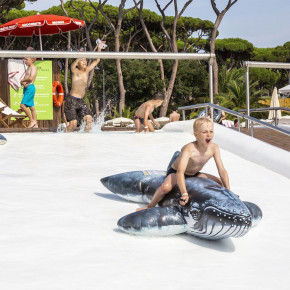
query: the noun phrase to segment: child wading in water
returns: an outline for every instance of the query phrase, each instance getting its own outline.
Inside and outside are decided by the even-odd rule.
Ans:
[[[142,104],[136,111],[134,116],[134,120],[136,128],[136,133],[142,132],[142,125],[143,127],[145,132],[149,132],[147,131],[153,132],[155,131],[153,126],[149,119],[150,118],[153,123],[158,127],[160,127],[160,124],[154,120],[152,113],[154,109],[162,105],[163,102],[165,97],[163,93],[159,92],[158,92],[153,95],[152,99]]]
[[[193,130],[196,141],[186,144],[182,149],[180,154],[167,172],[167,176],[163,183],[156,191],[151,201],[148,206],[137,209],[137,210],[141,210],[154,207],[157,203],[163,199],[165,195],[171,191],[174,185],[178,184],[181,194],[180,204],[184,206],[189,202],[189,196],[186,188],[185,179],[189,177],[198,177],[211,179],[230,190],[228,174],[223,165],[220,154],[219,147],[214,143],[212,141],[214,133],[213,130],[213,123],[211,119],[205,118],[199,118],[194,123]],[[200,171],[212,156],[214,158],[220,177],[219,178],[209,174],[200,172]]]
[[[38,128],[37,120],[37,116],[34,104],[35,88],[34,82],[36,78],[37,73],[37,69],[34,64],[35,60],[35,58],[24,58],[25,63],[28,67],[28,68],[25,73],[24,77],[21,81],[21,83],[24,87],[23,92],[23,97],[20,105],[21,109],[25,112],[28,117],[30,122],[28,128]]]

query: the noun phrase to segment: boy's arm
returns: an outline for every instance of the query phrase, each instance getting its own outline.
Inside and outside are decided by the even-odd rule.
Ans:
[[[76,71],[76,67],[78,63],[81,59],[82,58],[79,58],[75,60],[71,65],[71,70],[74,74]]]
[[[155,120],[152,114],[152,112],[149,116],[149,117],[152,121],[157,127],[160,127],[160,124],[157,122]]]
[[[144,129],[146,130],[145,131],[147,130],[145,129],[148,129],[149,122],[149,118],[150,106],[149,104],[146,104],[144,112],[144,127],[148,127]]]
[[[30,73],[27,75],[25,75],[25,76],[21,81],[22,84],[26,83],[30,83],[34,81],[36,77],[37,73],[37,68],[34,66],[33,65],[30,69]]]
[[[96,65],[100,62],[100,59],[99,58],[95,60],[87,67],[89,68],[87,68],[89,72],[94,69]],[[97,48],[97,52],[100,52],[102,49],[102,45],[99,44]]]
[[[190,154],[190,152],[188,148],[186,147],[181,150],[181,151],[178,164],[177,166],[177,170],[176,174],[177,178],[177,183],[179,187],[182,196],[181,199],[184,200],[180,202],[181,205],[185,205],[188,202],[189,198],[186,187],[184,173],[186,169],[189,160]]]
[[[223,163],[221,159],[220,152],[218,147],[215,143],[214,146],[214,158],[219,174],[223,184],[225,188],[229,189],[230,190],[229,178],[227,172],[224,167]]]
[[[224,111],[222,111],[222,115],[220,121],[221,123],[222,120],[226,119],[226,116]]]

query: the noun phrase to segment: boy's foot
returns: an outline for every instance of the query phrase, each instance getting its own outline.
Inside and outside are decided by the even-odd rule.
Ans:
[[[135,210],[137,211],[139,211],[143,210],[148,209],[148,206],[144,206],[146,207],[142,207]]]
[[[37,122],[33,122],[26,128],[38,128],[38,126]]]

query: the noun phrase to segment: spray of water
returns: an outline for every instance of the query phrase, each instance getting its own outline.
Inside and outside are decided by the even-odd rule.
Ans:
[[[105,121],[105,117],[107,109],[107,105],[103,110],[98,117],[95,115],[94,114],[92,125],[90,132],[91,133],[100,133],[101,131],[102,125],[103,125]],[[58,125],[57,132],[58,133],[66,133],[66,125],[65,123],[61,123]],[[86,124],[85,121],[82,121],[78,133],[84,133]]]

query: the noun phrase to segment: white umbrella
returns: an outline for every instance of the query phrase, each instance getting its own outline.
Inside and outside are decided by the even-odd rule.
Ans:
[[[280,103],[279,102],[277,88],[275,87],[272,94],[271,102],[270,107],[280,107]],[[269,114],[268,119],[274,119],[275,117],[275,111],[271,110],[270,112],[269,110]],[[278,110],[277,113],[277,119],[281,119],[281,110]]]
[[[280,89],[279,88],[279,93],[285,95],[289,95],[290,93],[290,85],[288,85],[284,87]]]

